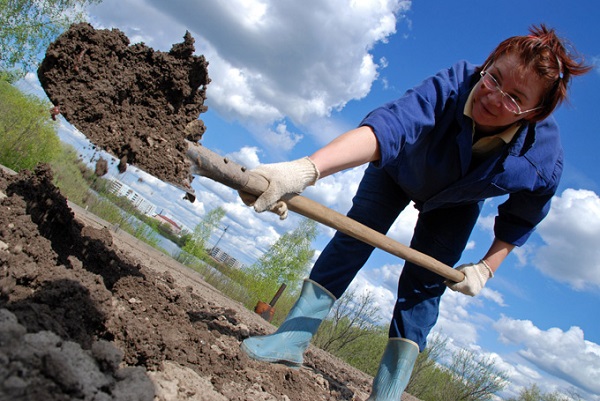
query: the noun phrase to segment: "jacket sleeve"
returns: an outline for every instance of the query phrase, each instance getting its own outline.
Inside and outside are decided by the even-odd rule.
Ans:
[[[554,192],[542,194],[536,194],[524,192],[510,194],[508,200],[499,206],[498,210],[498,214],[495,220],[494,231],[495,237],[501,240],[514,245],[519,246],[523,245],[528,239],[534,231],[536,226],[546,217],[550,209],[551,202]]]
[[[403,96],[376,109],[369,113],[359,125],[364,126],[370,126],[374,131],[380,146],[381,156],[378,166],[384,166],[398,155],[407,142],[415,142],[420,136],[429,133],[435,125],[438,117],[447,110],[447,107],[456,107],[456,100],[460,87],[472,74],[475,67],[462,60],[450,68],[446,69],[427,79],[417,86],[407,91]]]

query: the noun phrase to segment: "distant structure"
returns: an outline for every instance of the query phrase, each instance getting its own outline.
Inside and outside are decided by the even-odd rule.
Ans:
[[[225,252],[221,249],[215,246],[211,249],[209,253],[211,257],[212,257],[219,262],[233,268],[242,268],[243,264],[239,261]]]
[[[110,192],[118,196],[125,197],[130,200],[134,207],[135,207],[143,213],[149,216],[156,214],[157,207],[127,185],[115,179],[111,179],[108,189]]]
[[[175,221],[168,217],[164,215],[160,214],[156,214],[152,216],[152,217],[158,221],[168,226],[172,233],[179,235],[181,234],[182,228]]]

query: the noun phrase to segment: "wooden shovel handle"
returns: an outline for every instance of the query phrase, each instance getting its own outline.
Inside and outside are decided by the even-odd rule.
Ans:
[[[464,278],[464,274],[433,258],[400,243],[350,218],[308,198],[298,195],[294,195],[284,200],[290,210],[348,235],[400,258],[418,265],[454,282],[461,282]],[[246,170],[245,168],[199,145],[190,143],[187,154],[192,166],[192,173],[207,177],[235,189],[259,196],[268,188],[268,182],[264,177]]]

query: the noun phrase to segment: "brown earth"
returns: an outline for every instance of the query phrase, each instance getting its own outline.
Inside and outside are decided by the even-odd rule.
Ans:
[[[231,400],[366,400],[373,379],[325,352],[311,346],[306,354],[304,366],[297,371],[282,365],[257,362],[248,358],[239,348],[241,340],[251,335],[270,333],[275,328],[261,318],[225,296],[203,281],[199,275],[170,258],[67,201],[51,183],[51,171],[43,165],[34,171],[12,176],[0,169],[0,399],[17,401],[90,400],[155,400],[159,401],[194,400],[220,401]],[[403,401],[416,400],[405,393]]]
[[[130,45],[127,37],[119,30],[97,30],[87,23],[80,23],[73,26],[48,47],[45,57],[38,70],[38,78],[54,107],[51,112],[53,117],[59,113],[82,132],[91,142],[119,159],[119,171],[124,172],[129,164],[133,164],[161,180],[189,190],[193,179],[185,155],[187,148],[186,140],[193,142],[199,141],[206,129],[199,115],[205,111],[206,86],[211,82],[207,71],[208,63],[203,56],[194,56],[194,38],[186,31],[183,43],[173,45],[169,52],[155,51],[141,43]]]
[[[12,175],[0,169],[0,400],[30,401],[77,400],[155,400],[159,401],[192,400],[365,400],[373,379],[317,348],[309,348],[302,368],[295,370],[282,365],[254,362],[239,350],[240,341],[250,335],[270,333],[275,328],[241,305],[225,297],[184,266],[68,202],[52,182],[52,172],[43,164],[34,171]],[[50,46],[39,71],[40,81],[54,104],[53,117],[59,111],[98,146],[168,182],[190,185],[185,156],[186,140],[197,141],[205,129],[197,115],[204,111],[205,88],[209,81],[205,58],[193,56],[193,40],[189,34],[168,53],[155,52],[141,44],[130,46],[127,38],[119,31],[98,31],[86,23],[75,25]],[[108,167],[103,163],[95,166],[98,174]]]

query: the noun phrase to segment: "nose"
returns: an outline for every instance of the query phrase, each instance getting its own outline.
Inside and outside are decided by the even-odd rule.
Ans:
[[[500,91],[496,89],[497,90],[489,90],[488,98],[490,99],[490,103],[497,107],[501,107],[503,102],[503,95]]]

